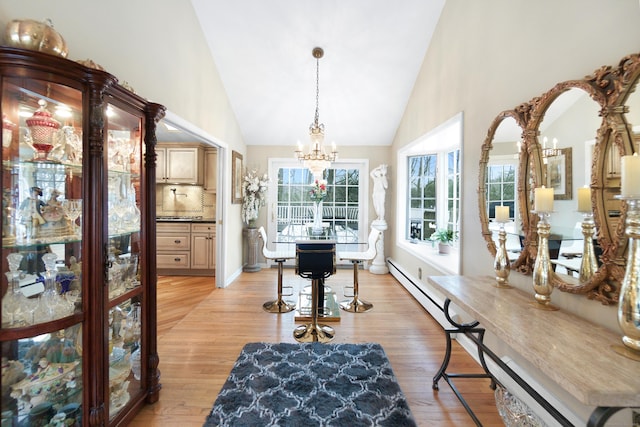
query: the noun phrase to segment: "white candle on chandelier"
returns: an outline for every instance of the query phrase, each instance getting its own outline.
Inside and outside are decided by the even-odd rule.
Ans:
[[[553,149],[556,150],[557,148],[557,142],[558,142],[557,138],[554,138],[553,141]]]
[[[622,157],[621,170],[621,195],[624,197],[640,197],[640,156],[639,158],[636,152],[632,155]]]
[[[591,204],[591,189],[588,187],[578,188],[578,211],[584,213],[588,213],[592,211]]]
[[[535,188],[534,204],[536,212],[552,212],[553,210],[554,191],[553,188],[545,188],[545,186]]]
[[[543,139],[543,147],[541,148],[545,149],[546,147],[546,146],[548,139],[549,138],[545,137]]]

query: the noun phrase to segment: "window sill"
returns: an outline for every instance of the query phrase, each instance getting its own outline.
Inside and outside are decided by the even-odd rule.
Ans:
[[[451,252],[448,254],[441,254],[438,252],[437,245],[413,243],[409,241],[399,241],[399,246],[408,252],[431,266],[445,275],[456,275],[460,274],[460,260],[459,247],[456,245],[451,248]]]

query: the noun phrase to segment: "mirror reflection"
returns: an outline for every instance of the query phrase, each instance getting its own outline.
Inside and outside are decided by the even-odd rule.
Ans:
[[[486,168],[485,199],[487,216],[490,222],[489,227],[494,244],[498,247],[498,232],[500,227],[496,219],[496,207],[505,205],[509,208],[507,221],[504,226],[507,234],[506,247],[510,262],[517,260],[522,249],[522,220],[519,210],[517,192],[517,186],[519,174],[519,163],[522,146],[521,136],[522,132],[521,128],[513,117],[506,117],[498,126],[495,131],[492,142],[492,146]]]
[[[549,249],[552,263],[557,274],[577,277],[580,271],[581,259],[584,243],[582,231],[583,212],[591,211],[591,169],[596,139],[602,120],[599,115],[600,105],[591,98],[587,92],[579,88],[571,88],[558,95],[546,110],[539,128],[538,142],[541,148],[543,172],[542,183],[548,188],[554,188],[554,211],[551,218],[551,235],[549,239]],[[596,244],[596,258],[599,251]],[[589,190],[578,190],[585,187]]]
[[[640,134],[640,95],[637,91],[638,82],[636,82],[635,89],[630,95],[627,99],[625,105],[628,109],[628,112],[625,113],[625,118],[630,127],[632,131],[633,139],[633,152],[639,152]]]

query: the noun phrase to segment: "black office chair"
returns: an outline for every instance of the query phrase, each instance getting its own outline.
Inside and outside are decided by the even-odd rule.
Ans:
[[[311,323],[296,327],[293,333],[295,339],[300,342],[328,342],[332,340],[335,334],[334,329],[329,326],[318,324],[318,312],[319,306],[323,305],[323,301],[319,301],[319,289],[323,284],[324,280],[336,272],[336,254],[335,241],[300,241],[296,243],[296,264],[295,273],[304,278],[311,279],[312,283],[311,288]]]

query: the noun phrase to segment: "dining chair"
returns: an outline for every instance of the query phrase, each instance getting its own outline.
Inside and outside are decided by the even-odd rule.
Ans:
[[[373,308],[373,304],[359,298],[359,288],[358,273],[359,265],[366,261],[372,261],[375,257],[377,253],[376,245],[382,233],[379,229],[372,228],[368,238],[368,247],[366,251],[347,251],[338,253],[339,260],[346,260],[351,262],[353,266],[353,285],[345,287],[345,289],[353,289],[353,294],[347,296],[352,298],[340,302],[340,308],[348,312],[359,313],[368,311]]]
[[[284,289],[292,289],[292,286],[283,286],[283,265],[287,260],[291,260],[297,258],[293,250],[269,250],[267,246],[267,235],[263,225],[259,229],[259,234],[263,242],[263,256],[268,260],[278,263],[277,295],[277,299],[263,303],[264,310],[271,313],[284,313],[292,311],[296,308],[296,304],[292,302],[284,300],[283,297],[289,296],[293,293],[283,294]]]

